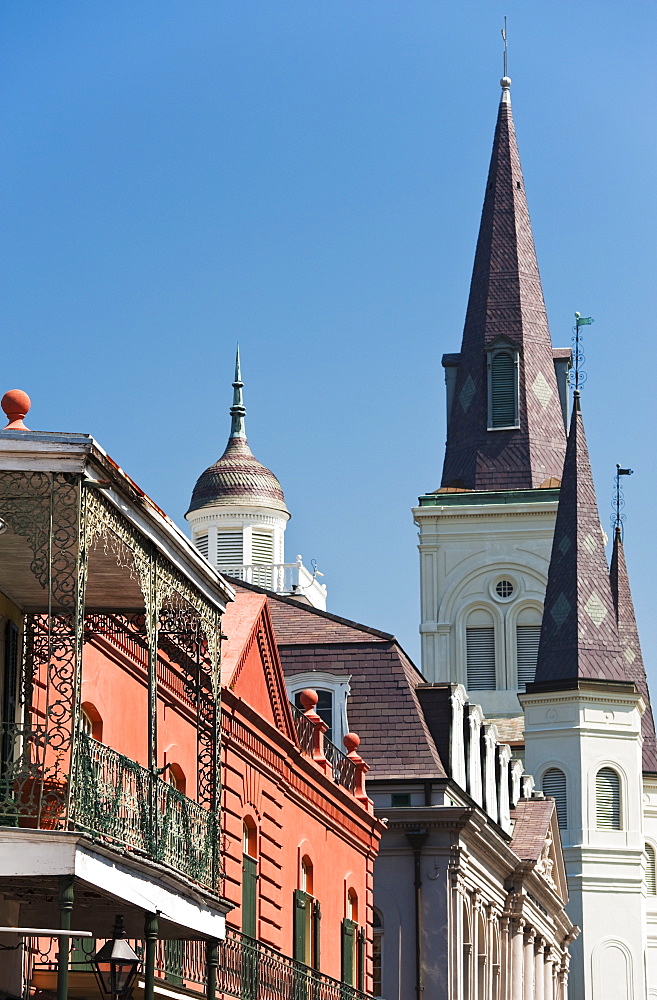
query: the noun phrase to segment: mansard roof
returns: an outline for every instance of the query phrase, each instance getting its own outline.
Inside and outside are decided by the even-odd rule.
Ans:
[[[536,684],[582,679],[608,681],[628,681],[627,662],[622,656],[604,548],[604,538],[600,522],[578,393],[575,396],[550,563],[535,680]]]
[[[644,666],[624,553],[621,531],[616,528],[610,573],[610,579],[623,660],[625,661],[626,679],[632,680],[646,701],[646,709],[642,717],[642,732],[643,740],[642,755],[644,772],[657,773],[657,741],[646,673]]]
[[[315,670],[349,678],[350,692],[348,707],[348,726],[361,737],[360,751],[370,766],[370,777],[375,779],[424,778],[446,778],[447,773],[426,722],[416,692],[418,685],[424,684],[424,678],[403,651],[394,636],[300,603],[295,600],[266,592],[281,660],[286,677]],[[258,588],[235,581],[236,591]]]
[[[532,489],[541,486],[547,479],[560,477],[565,449],[565,433],[553,360],[553,353],[512,116],[509,89],[504,79],[473,271],[460,355],[447,355],[443,364],[459,366],[449,422],[442,486],[460,485],[473,490]],[[518,429],[488,431],[487,348],[502,337],[516,345],[521,357],[518,400],[519,424]]]

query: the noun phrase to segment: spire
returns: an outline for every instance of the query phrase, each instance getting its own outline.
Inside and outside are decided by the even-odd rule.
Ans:
[[[579,394],[575,393],[549,570],[535,681],[543,684],[553,681],[588,679],[620,681],[628,680],[627,664],[622,655],[604,548],[604,538],[600,522],[580,406]]]
[[[245,422],[246,409],[243,403],[242,389],[244,384],[241,380],[240,353],[238,344],[236,352],[235,375],[232,385],[234,390],[233,397],[233,403],[230,409],[231,419],[231,427],[230,438],[241,438],[246,439]]]
[[[646,710],[642,718],[643,754],[643,772],[657,772],[657,742],[646,674],[644,666],[623,548],[621,528],[616,526],[610,573],[611,589],[615,610],[622,655],[626,673],[626,679],[632,680],[646,701]]]
[[[528,489],[538,487],[552,477],[560,477],[565,449],[565,431],[549,331],[511,111],[510,78],[501,79],[502,92],[476,251],[460,356],[447,355],[443,363],[458,366],[449,423],[442,487],[457,486],[475,490]],[[512,407],[514,417],[504,422],[513,428],[489,430],[489,366],[497,349],[505,348],[515,363],[509,374],[512,395],[517,396]]]

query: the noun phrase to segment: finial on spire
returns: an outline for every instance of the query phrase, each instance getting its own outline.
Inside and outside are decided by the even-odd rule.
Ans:
[[[573,356],[574,366],[570,374],[570,381],[575,390],[577,395],[579,395],[578,389],[587,381],[587,375],[583,370],[583,365],[586,359],[582,347],[582,335],[579,330],[583,326],[591,325],[595,320],[591,317],[582,317],[579,312],[575,312],[575,323],[572,340],[574,344],[574,349]]]
[[[508,75],[508,66],[507,23],[507,19],[505,15],[504,20],[504,26],[501,30],[501,34],[504,42],[503,57],[503,76],[500,82],[502,89],[501,103],[510,103],[510,92],[511,80]]]
[[[620,479],[621,476],[628,476],[633,474],[633,470],[628,468],[623,468],[617,463],[614,493],[612,504],[612,508],[613,512],[611,522],[616,534],[622,538],[623,527],[626,517],[621,511],[625,505],[624,495]]]
[[[233,398],[233,403],[230,410],[232,420],[230,438],[246,438],[245,423],[245,418],[246,410],[243,403],[241,373],[240,356],[239,345],[237,345],[235,368],[235,377],[232,384],[234,389]]]

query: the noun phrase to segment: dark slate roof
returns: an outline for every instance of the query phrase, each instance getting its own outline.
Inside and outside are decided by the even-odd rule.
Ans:
[[[288,513],[281,485],[276,476],[253,456],[245,437],[231,437],[221,458],[201,474],[194,488],[188,513],[207,506],[220,505],[241,505],[267,507]]]
[[[474,490],[532,489],[540,487],[547,479],[560,477],[565,449],[565,433],[553,361],[553,355],[515,134],[508,89],[504,89],[499,111],[475,258],[452,409],[441,486],[455,485]],[[502,335],[512,341],[520,351],[519,430],[488,432],[486,346]],[[447,364],[455,364],[458,356],[447,355]]]
[[[604,541],[597,505],[578,394],[575,394],[549,570],[535,680],[536,684],[577,679],[627,681],[627,663],[622,656],[604,549]]]
[[[424,682],[424,678],[403,651],[393,636],[283,597],[267,592],[269,607],[281,659],[286,677],[314,670],[351,677],[348,716],[349,727],[361,737],[360,752],[370,767],[369,777],[377,779],[408,778],[445,778],[446,771],[428,728],[415,689]],[[236,589],[255,589],[232,580]]]
[[[643,744],[642,751],[644,772],[657,773],[657,742],[648,686],[642,655],[620,530],[616,529],[610,573],[612,596],[615,606],[620,643],[626,671],[626,679],[633,681],[647,703],[646,710],[642,718],[642,728]]]

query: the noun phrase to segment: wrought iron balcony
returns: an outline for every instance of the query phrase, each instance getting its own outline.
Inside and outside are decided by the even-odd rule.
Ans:
[[[216,816],[137,763],[81,732],[76,734],[75,779],[69,789],[69,775],[61,771],[53,738],[43,728],[15,725],[2,729],[2,764],[0,770],[0,825],[44,829],[66,829],[89,833],[120,845],[167,866],[210,888],[217,888],[219,875],[217,850],[218,832]]]
[[[279,953],[274,949],[227,926],[225,939],[219,945],[219,961],[216,984],[217,995],[234,997],[238,1000],[372,1000],[368,995],[355,987],[337,980]],[[206,942],[195,940],[158,941],[155,965],[156,977],[172,986],[201,994],[205,990],[207,982]],[[53,938],[32,939],[27,942],[26,980],[40,989],[53,989],[59,943]],[[101,942],[75,938],[69,967],[72,972],[86,974],[88,981],[92,979],[91,956]],[[144,954],[143,942],[135,940],[129,942],[139,956]],[[80,990],[84,988],[84,977],[76,981]]]

